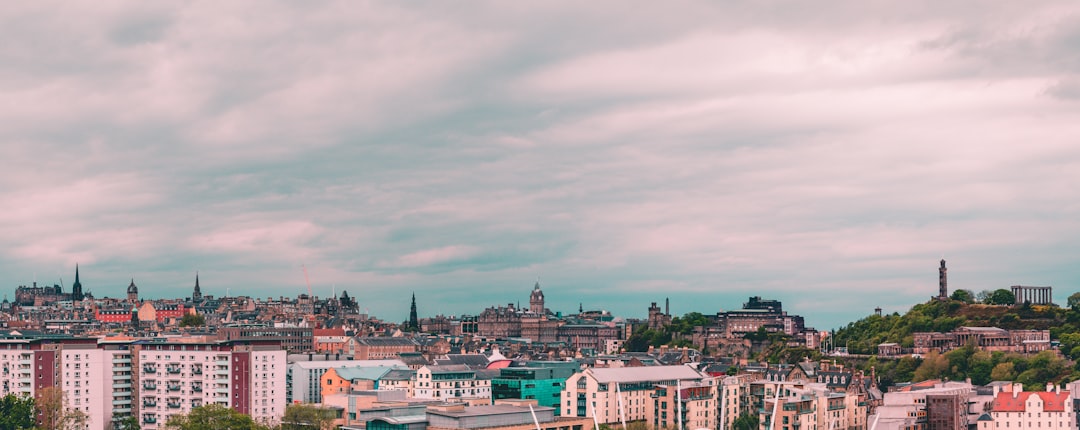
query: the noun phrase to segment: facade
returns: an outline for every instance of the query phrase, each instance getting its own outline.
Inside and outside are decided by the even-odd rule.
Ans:
[[[1075,429],[1077,425],[1072,396],[1069,391],[1062,391],[1056,388],[1043,392],[1032,392],[1022,391],[1021,385],[1017,384],[1009,390],[998,392],[995,397],[990,414],[990,419],[979,419],[978,424],[978,430],[1019,429],[1032,429],[1030,428],[1057,430]]]
[[[554,413],[558,416],[561,411],[560,404],[561,394],[565,387],[565,380],[574,373],[574,369],[551,367],[520,367],[500,369],[500,376],[491,380],[491,392],[492,400],[516,399],[535,400],[539,406],[551,407],[556,409]]]
[[[143,430],[160,429],[171,415],[187,413],[193,408],[212,403],[218,404],[252,416],[256,421],[272,424],[280,420],[286,405],[286,352],[274,342],[220,342],[204,343],[147,342],[136,344],[138,416]]]
[[[713,429],[717,427],[718,419],[718,390],[710,380],[703,383],[692,383],[672,385],[658,385],[654,387],[652,398],[653,406],[649,410],[646,422],[656,429],[669,428],[701,429]]]
[[[1049,330],[1006,330],[994,327],[960,327],[948,333],[928,332],[919,332],[913,333],[913,354],[924,354],[934,351],[943,353],[972,343],[979,349],[989,351],[1036,353],[1051,348]]]
[[[314,340],[313,329],[309,327],[274,327],[263,325],[236,325],[219,328],[217,332],[218,339],[224,341],[243,341],[278,342],[281,347],[291,352],[308,352],[314,350]]]
[[[464,365],[445,365],[443,366],[422,366],[416,373],[416,381],[414,387],[414,397],[418,399],[428,399],[448,401],[459,401],[465,399],[491,399],[491,380],[478,378],[475,371]]]
[[[708,377],[689,366],[658,366],[603,368],[589,368],[568,378],[566,382],[566,387],[561,396],[563,417],[582,417],[595,416],[600,423],[616,423],[620,421],[620,405],[622,405],[626,421],[641,421],[649,418],[650,411],[654,406],[653,398],[655,386],[703,383]]]

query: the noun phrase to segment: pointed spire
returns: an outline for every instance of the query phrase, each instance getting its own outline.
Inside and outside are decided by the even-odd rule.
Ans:
[[[77,284],[80,283],[79,270],[79,266],[77,262],[76,266],[75,281],[73,281]]]
[[[200,288],[199,280],[199,276],[198,271],[196,272],[195,289],[198,291]]]

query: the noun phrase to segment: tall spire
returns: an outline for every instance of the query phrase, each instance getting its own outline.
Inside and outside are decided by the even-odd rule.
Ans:
[[[71,297],[73,301],[80,301],[84,298],[82,290],[82,285],[80,281],[78,262],[76,266],[75,280],[72,287]]]
[[[417,313],[416,301],[415,292],[412,294],[412,298],[408,326],[409,331],[419,331],[419,327]]]
[[[193,302],[200,302],[202,298],[202,295],[199,280],[199,275],[197,270],[196,274],[195,285],[193,290],[192,299]]]

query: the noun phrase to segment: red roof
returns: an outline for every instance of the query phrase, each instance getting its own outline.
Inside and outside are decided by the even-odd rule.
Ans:
[[[1018,393],[1014,399],[1012,392],[999,392],[994,400],[992,411],[997,412],[1026,412],[1026,402],[1031,395],[1036,395],[1041,398],[1043,405],[1043,410],[1047,412],[1065,412],[1065,403],[1069,397],[1069,391],[1051,392],[1025,392]]]
[[[342,328],[331,328],[329,329],[313,329],[313,336],[344,336],[346,331]]]
[[[487,365],[486,369],[500,369],[509,367],[513,361],[509,359],[504,359],[502,360],[496,360],[491,362]]]

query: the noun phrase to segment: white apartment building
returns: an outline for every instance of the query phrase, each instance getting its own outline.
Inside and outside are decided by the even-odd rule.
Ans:
[[[80,410],[87,414],[87,429],[103,430],[112,428],[113,421],[132,415],[134,399],[133,394],[133,361],[130,341],[96,343],[96,339],[81,339],[64,344],[57,350],[60,377],[58,383],[64,394],[67,408]]]
[[[997,393],[993,402],[989,421],[982,416],[978,421],[978,430],[1034,429],[1047,430],[1058,430],[1075,429],[1077,425],[1071,393],[1052,386],[1048,387],[1048,391],[1042,392],[1033,392],[1023,391],[1023,387],[1019,384],[1015,384],[1011,389]]]
[[[678,365],[676,366],[659,366],[604,368],[591,368],[567,378],[566,387],[561,396],[562,417],[590,417],[595,415],[600,423],[616,423],[620,421],[620,408],[625,414],[625,421],[647,420],[654,405],[652,396],[654,387],[658,385],[699,384],[712,378],[690,367]]]
[[[441,366],[424,366],[416,371],[416,381],[414,385],[414,397],[420,399],[430,399],[450,401],[454,399],[491,399],[491,379],[482,379],[477,377],[476,372],[464,365],[443,365]]]
[[[277,345],[252,341],[226,341],[207,343],[158,342],[140,343],[137,348],[137,369],[138,415],[142,428],[149,430],[161,428],[171,415],[187,414],[193,408],[212,403],[216,403],[249,415],[257,421],[269,424],[277,423],[284,412],[286,404],[286,352]]]

